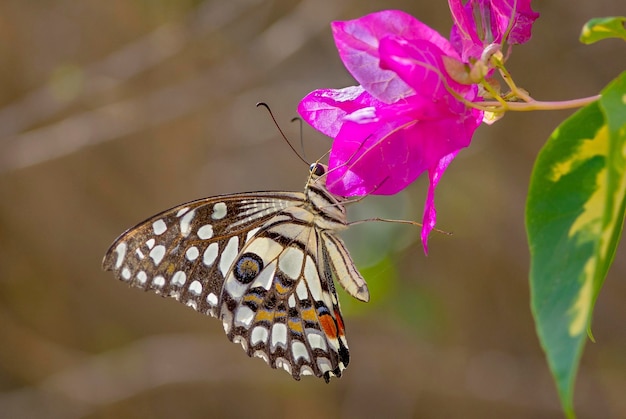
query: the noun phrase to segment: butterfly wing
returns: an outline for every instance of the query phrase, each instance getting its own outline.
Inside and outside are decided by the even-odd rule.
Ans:
[[[248,355],[262,358],[273,368],[284,368],[298,381],[302,375],[313,375],[324,378],[328,382],[331,376],[339,376],[350,360],[340,308],[333,282],[333,270],[326,245],[326,232],[317,230],[309,223],[294,223],[292,219],[281,220],[280,215],[268,222],[242,250],[227,276],[223,290],[221,312],[225,330],[230,340],[241,343]]]
[[[302,375],[314,375],[329,380],[330,376],[339,376],[350,360],[339,304],[333,282],[334,269],[327,244],[329,233],[315,230],[314,223],[293,218],[293,210],[303,214],[304,195],[299,193],[262,193],[226,195],[196,201],[181,205],[156,215],[123,233],[111,246],[103,260],[103,269],[112,271],[116,277],[130,285],[171,297],[203,313],[222,319],[226,333],[231,341],[241,343],[248,355],[263,358],[273,368],[284,368],[297,380]]]
[[[267,192],[263,193],[224,195],[198,200],[175,207],[154,216],[123,233],[110,247],[103,260],[103,269],[112,271],[116,277],[130,285],[171,297],[203,313],[218,316],[217,308],[225,276],[240,250],[254,235],[254,230],[286,208],[302,205],[305,196],[299,193]]]

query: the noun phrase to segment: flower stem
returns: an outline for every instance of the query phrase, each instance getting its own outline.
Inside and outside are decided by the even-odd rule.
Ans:
[[[564,101],[541,101],[531,100],[527,102],[506,102],[506,110],[515,111],[555,110],[579,108],[598,100],[601,96],[599,95],[589,97]],[[485,101],[487,102],[473,103],[480,108],[490,111],[495,112],[504,108],[500,102],[492,101]]]

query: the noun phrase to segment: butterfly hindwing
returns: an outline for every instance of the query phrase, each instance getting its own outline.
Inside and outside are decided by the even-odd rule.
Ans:
[[[332,280],[333,276],[322,239],[312,226],[284,221],[277,223],[270,220],[242,250],[225,280],[221,311],[225,329],[230,340],[241,343],[249,355],[262,358],[273,368],[284,368],[297,380],[302,375],[313,375],[327,379],[331,376],[341,376],[341,371],[348,365],[349,356],[339,304]]]

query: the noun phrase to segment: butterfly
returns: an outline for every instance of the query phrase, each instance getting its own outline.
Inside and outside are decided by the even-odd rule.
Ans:
[[[186,203],[157,214],[125,232],[114,241],[103,259],[103,268],[113,272],[116,278],[132,286],[173,298],[197,311],[220,319],[229,340],[240,344],[248,355],[261,358],[272,368],[283,368],[297,380],[306,375],[322,376],[328,383],[331,376],[340,377],[350,361],[344,323],[334,283],[338,282],[350,295],[364,302],[369,301],[369,291],[338,233],[348,227],[344,205],[346,198],[335,196],[325,186],[326,166],[316,162],[311,166],[304,192],[256,192],[215,196]]]

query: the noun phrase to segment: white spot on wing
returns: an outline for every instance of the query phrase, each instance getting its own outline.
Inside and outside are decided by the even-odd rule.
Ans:
[[[190,293],[191,293],[197,296],[201,294],[202,292],[202,287],[201,283],[197,280],[194,280],[190,285],[188,289]]]
[[[222,318],[224,330],[227,335],[229,333],[232,326],[232,322],[233,318],[232,316],[232,312],[229,311],[225,303],[222,306]]]
[[[314,373],[310,366],[306,365],[302,365],[300,372],[301,376],[315,375],[314,374]]]
[[[246,328],[249,328],[252,322],[255,313],[248,307],[244,305],[242,305],[237,308],[235,315],[235,326],[242,326]]]
[[[328,359],[324,357],[319,357],[318,356],[317,361],[318,366],[322,373],[324,373],[332,370],[332,365]]]
[[[262,350],[258,350],[254,352],[253,356],[262,359],[269,365],[269,358],[267,354],[263,351]]]
[[[255,236],[260,229],[260,226],[249,231],[246,236],[245,242],[247,243],[251,238]]]
[[[300,280],[296,288],[296,292],[300,300],[306,300],[308,296],[308,294],[305,282],[306,281]]]
[[[220,203],[216,203],[213,207],[213,211],[212,218],[216,220],[217,220],[221,219],[225,217],[227,213],[227,207],[225,203],[221,202]]]
[[[320,332],[315,329],[306,329],[306,336],[310,346],[314,349],[320,349],[326,352],[327,348],[326,341]]]
[[[142,260],[146,257],[145,256],[142,251],[138,248],[136,250],[137,257],[141,260]]]
[[[188,248],[186,252],[186,257],[188,261],[193,262],[199,255],[199,251],[197,247],[193,246],[189,248]]]
[[[193,210],[188,212],[181,218],[180,223],[180,232],[183,237],[187,237],[190,234],[191,230],[191,223],[195,215],[195,210]]]
[[[129,280],[131,276],[131,273],[128,267],[124,267],[122,270],[122,271],[121,275],[124,280]]]
[[[183,207],[185,208],[181,208],[177,213],[176,216],[179,217],[180,217],[186,213],[189,209],[189,207]]]
[[[115,251],[117,255],[115,266],[116,269],[119,269],[121,266],[125,257],[126,252],[127,248],[127,244],[125,242],[121,242],[116,246]]]
[[[238,343],[242,345],[243,350],[247,352],[248,346],[247,340],[243,337],[238,335],[233,337],[233,343]]]
[[[288,361],[283,358],[279,357],[280,358],[277,358],[275,362],[277,368],[282,368],[286,371],[291,374],[291,365]]]
[[[145,271],[139,271],[136,276],[137,280],[138,283],[142,285],[146,283],[147,279],[147,275]]]
[[[203,255],[203,263],[207,266],[211,266],[214,262],[218,255],[218,244],[219,243],[215,242],[209,245],[205,251]]]
[[[288,299],[288,303],[289,307],[294,308],[295,306],[295,298],[293,294],[291,294]]]
[[[163,276],[159,275],[154,278],[152,282],[154,286],[158,288],[162,288],[165,284],[165,279]]]
[[[278,346],[283,346],[286,350],[287,344],[287,325],[280,323],[274,323],[272,327],[271,336],[271,348],[273,352]]]
[[[199,228],[197,232],[197,236],[201,239],[204,240],[209,239],[214,236],[213,235],[213,229],[212,225],[208,224],[206,224]]]
[[[293,247],[288,247],[279,257],[279,267],[282,272],[292,279],[296,280],[300,276],[302,269],[302,263],[304,259],[304,253],[300,249]]]
[[[226,291],[235,299],[241,298],[248,288],[248,284],[243,284],[236,280],[233,275],[230,275],[229,279],[226,281],[225,286]]]
[[[271,239],[263,237],[260,237],[250,242],[248,246],[246,246],[246,252],[254,253],[260,256],[264,261],[266,265],[268,261],[274,260],[283,250],[283,247],[275,241]]]
[[[167,229],[166,223],[161,219],[159,219],[152,224],[153,230],[155,235],[160,235],[164,233]]]
[[[179,271],[175,272],[171,280],[172,285],[175,286],[182,286],[185,284],[186,280],[186,273],[182,271]]]
[[[150,239],[146,241],[146,246],[150,249],[152,249],[155,243],[155,239],[153,238]]]
[[[209,293],[206,298],[207,303],[212,306],[215,307],[218,303],[218,299],[217,295],[213,293]]]
[[[233,235],[229,240],[226,246],[223,251],[219,264],[219,268],[223,276],[225,277],[229,269],[233,263],[238,254],[238,237]]]
[[[294,360],[297,362],[299,358],[303,358],[304,359],[308,362],[310,362],[310,359],[309,354],[305,345],[301,341],[295,340],[292,343],[292,352]]]
[[[256,326],[252,331],[250,337],[250,341],[253,346],[260,342],[262,343],[266,343],[269,336],[269,332],[268,332],[267,328],[266,328],[262,326]]]
[[[307,283],[310,292],[314,299],[319,301],[323,301],[323,296],[320,279],[317,270],[313,261],[310,256],[307,256],[305,264],[304,273]]]
[[[162,245],[157,245],[150,251],[149,256],[153,259],[155,266],[158,266],[163,259],[165,255],[165,247]]]

